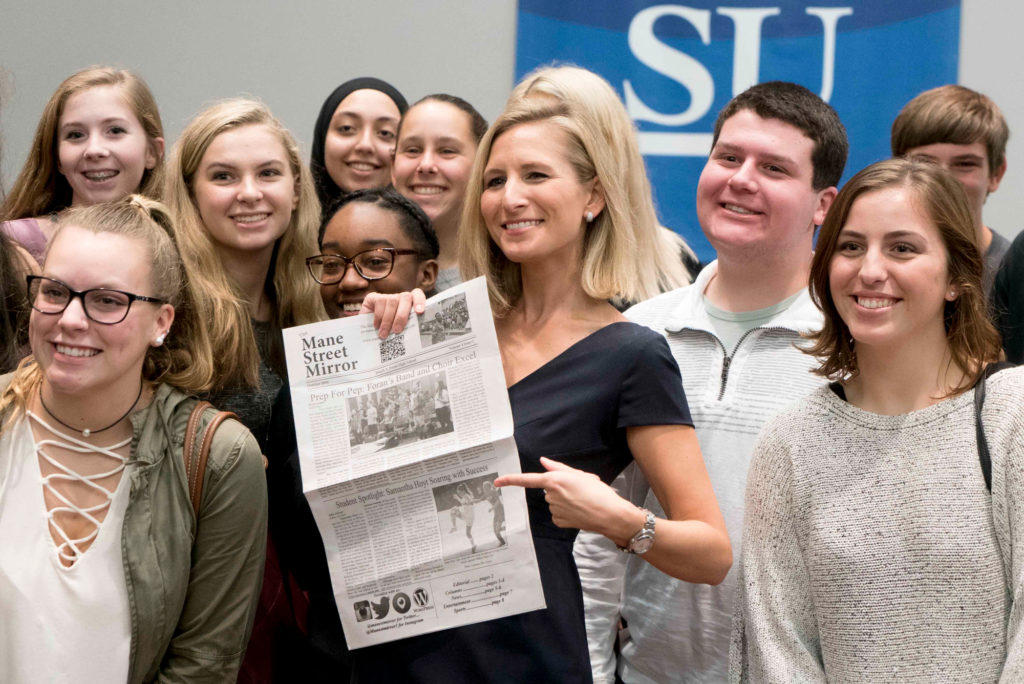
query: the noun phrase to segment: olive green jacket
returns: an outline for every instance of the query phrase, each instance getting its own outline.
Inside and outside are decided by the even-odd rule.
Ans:
[[[143,682],[234,683],[251,630],[262,580],[266,538],[267,510],[266,483],[260,449],[249,431],[237,421],[224,421],[216,431],[206,469],[198,525],[188,495],[182,451],[186,424],[196,400],[162,383],[149,406],[131,416],[135,434],[131,447],[130,494],[122,531],[121,546],[131,617],[130,683]],[[6,388],[10,375],[0,377],[0,391]]]

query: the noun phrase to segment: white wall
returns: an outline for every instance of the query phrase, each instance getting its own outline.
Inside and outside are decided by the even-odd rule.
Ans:
[[[322,100],[338,84],[354,76],[375,75],[393,83],[412,101],[431,92],[448,91],[472,101],[489,120],[498,114],[513,83],[516,5],[515,0],[371,0],[300,0],[288,4],[272,0],[186,0],[161,4],[124,0],[35,0],[26,3],[7,0],[0,9],[0,126],[3,160],[0,179],[8,188],[22,164],[44,103],[64,77],[90,64],[117,64],[137,70],[149,83],[160,105],[169,143],[173,141],[190,117],[211,100],[241,94],[258,95],[308,148],[313,125]],[[985,220],[1010,237],[1024,226],[1019,218],[1024,176],[1024,90],[1008,65],[1021,61],[1017,28],[1024,23],[1024,4],[1016,0],[963,0],[960,82],[989,94],[1002,108],[1016,136],[1011,137],[1008,172],[1000,191],[989,199]]]

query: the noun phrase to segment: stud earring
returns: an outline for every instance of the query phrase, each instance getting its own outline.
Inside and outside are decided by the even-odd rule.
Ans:
[[[587,211],[585,215],[585,219],[588,224],[593,222],[594,218],[594,216],[593,212],[589,211]]]
[[[154,346],[158,346],[157,347],[161,346],[164,342],[166,337],[166,333],[162,333],[155,339],[154,344]]]

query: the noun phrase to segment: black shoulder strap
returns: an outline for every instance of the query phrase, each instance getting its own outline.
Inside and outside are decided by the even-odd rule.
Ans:
[[[986,379],[1000,370],[1014,366],[1008,362],[1003,361],[991,364],[986,367],[975,387],[974,401],[976,430],[979,460],[987,489],[991,492],[991,459],[982,423],[982,412],[985,396]]]

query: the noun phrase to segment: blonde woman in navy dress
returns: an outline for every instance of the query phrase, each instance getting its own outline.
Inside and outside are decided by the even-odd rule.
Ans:
[[[545,98],[529,98],[508,107],[483,138],[469,183],[460,232],[460,266],[465,277],[486,276],[512,409],[523,474],[499,477],[496,486],[527,486],[527,502],[547,608],[352,652],[357,681],[534,682],[590,682],[591,676],[579,579],[572,556],[572,543],[580,528],[601,533],[678,579],[711,584],[722,581],[731,563],[731,550],[687,410],[677,367],[661,335],[625,320],[607,301],[614,298],[633,299],[656,283],[654,225],[645,233],[631,220],[620,171],[599,132],[572,115],[568,105]],[[616,494],[607,484],[635,458],[670,517],[657,520]],[[378,314],[381,335],[403,328],[409,308],[422,309],[421,295],[371,295],[364,303]]]

